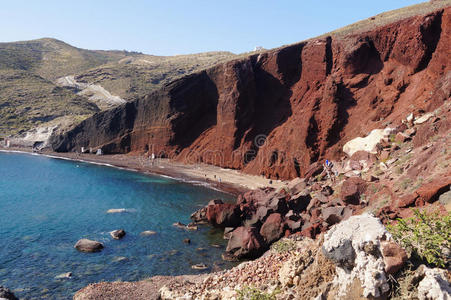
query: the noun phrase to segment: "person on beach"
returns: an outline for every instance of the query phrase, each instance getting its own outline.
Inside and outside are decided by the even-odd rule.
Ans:
[[[155,155],[153,152],[151,155],[151,164],[153,167],[155,159]]]

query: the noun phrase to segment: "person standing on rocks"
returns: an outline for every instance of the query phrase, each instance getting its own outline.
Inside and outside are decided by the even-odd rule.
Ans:
[[[327,175],[327,177],[331,179],[333,183],[334,181],[335,183],[335,174],[332,169],[333,167],[333,163],[330,161],[326,159],[325,163],[324,164],[324,169]]]

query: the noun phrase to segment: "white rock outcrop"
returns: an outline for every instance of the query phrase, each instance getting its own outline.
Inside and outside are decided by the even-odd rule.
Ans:
[[[343,151],[350,157],[357,151],[364,151],[375,154],[376,153],[376,146],[382,139],[387,138],[390,134],[394,132],[394,128],[388,128],[382,129],[375,129],[371,131],[369,135],[363,138],[362,137],[358,137],[347,142],[343,147]]]
[[[432,113],[427,113],[420,117],[415,119],[414,124],[419,125],[417,124],[422,124],[426,122],[432,117],[434,116],[434,113],[430,112]]]
[[[384,268],[385,267],[384,260],[381,254],[381,249],[380,242],[386,240],[391,240],[391,236],[380,221],[374,216],[367,214],[363,214],[358,216],[354,216],[332,227],[325,235],[323,247],[323,251],[326,256],[336,263],[336,268],[337,274],[334,280],[334,285],[338,287],[339,297],[343,297],[348,287],[354,280],[359,279],[363,290],[364,297],[379,297],[389,290],[389,286]]]
[[[421,300],[447,300],[451,299],[451,287],[446,278],[445,270],[436,268],[432,269],[422,266],[422,270],[424,277],[419,283],[418,288],[418,298]]]

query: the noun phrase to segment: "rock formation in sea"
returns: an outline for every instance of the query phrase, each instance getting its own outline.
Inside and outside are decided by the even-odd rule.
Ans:
[[[105,246],[101,243],[100,242],[87,239],[81,239],[77,241],[77,242],[74,246],[74,248],[81,252],[97,252],[101,251],[104,247]]]

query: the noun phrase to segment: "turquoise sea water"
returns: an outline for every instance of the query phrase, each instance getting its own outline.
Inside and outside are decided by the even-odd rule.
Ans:
[[[192,232],[172,227],[173,222],[188,223],[190,214],[213,198],[232,200],[232,196],[204,187],[192,185],[164,177],[150,176],[109,167],[22,154],[0,153],[0,284],[10,288],[22,299],[70,299],[76,291],[90,283],[102,281],[133,281],[156,275],[195,274],[199,272],[190,268],[192,264],[205,263],[213,269],[231,267],[219,258],[223,250],[210,246],[214,244],[226,245],[221,233],[208,227]],[[99,253],[81,253],[72,248],[79,238],[95,239],[104,243],[105,249]],[[123,240],[113,240],[108,232],[122,227],[127,233]],[[132,209],[132,213],[106,214],[107,209],[122,208]],[[55,279],[58,274],[72,271],[72,279]],[[140,236],[143,230],[152,230],[158,233],[152,236]],[[190,238],[191,244],[182,243],[184,238]]]

